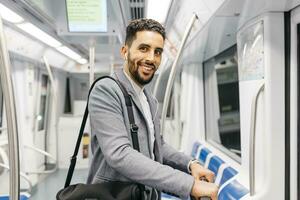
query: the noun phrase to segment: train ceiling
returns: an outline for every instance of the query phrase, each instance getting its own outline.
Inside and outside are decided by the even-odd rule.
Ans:
[[[147,0],[107,0],[107,19],[108,28],[107,32],[101,33],[69,33],[66,10],[66,0],[0,0],[1,3],[17,13],[31,23],[60,41],[64,45],[73,50],[87,60],[89,58],[89,46],[95,46],[96,67],[105,68],[109,69],[111,64],[118,65],[122,65],[122,60],[119,54],[119,50],[124,39],[125,35],[125,28],[128,22],[132,19],[140,18],[145,16],[147,9]],[[171,2],[165,25],[167,29],[167,36],[168,40],[166,43],[168,57],[175,57],[187,24],[193,13],[197,13],[199,18],[191,32],[190,38],[192,38],[201,30],[211,17],[225,0],[205,0],[199,1],[189,0],[173,0]],[[19,29],[12,28],[16,31]],[[185,2],[190,1],[190,3]]]

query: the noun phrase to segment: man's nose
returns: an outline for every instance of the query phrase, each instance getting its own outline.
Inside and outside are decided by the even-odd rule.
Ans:
[[[148,53],[146,59],[148,62],[154,62],[155,58],[155,56],[154,51],[153,53],[152,51]]]

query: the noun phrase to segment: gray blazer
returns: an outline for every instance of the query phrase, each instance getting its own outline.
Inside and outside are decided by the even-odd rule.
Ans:
[[[116,83],[110,79],[102,79],[96,83],[90,95],[88,105],[91,127],[91,147],[93,155],[89,171],[88,179],[87,183],[97,183],[110,180],[114,180],[135,182],[143,184],[161,191],[169,192],[177,195],[183,198],[187,198],[190,194],[195,179],[187,173],[187,167],[188,163],[192,158],[177,151],[164,142],[160,134],[160,119],[158,112],[157,100],[145,89],[145,94],[149,103],[154,124],[155,137],[154,150],[155,160],[151,159],[150,141],[149,128],[146,122],[139,99],[134,89],[122,70],[118,70],[113,76],[119,80],[125,87],[128,93],[132,96],[135,121],[139,128],[138,133],[140,152],[133,149],[132,146],[127,110],[122,92]]]

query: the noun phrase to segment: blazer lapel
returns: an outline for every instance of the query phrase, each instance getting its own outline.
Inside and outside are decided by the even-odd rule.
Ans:
[[[152,117],[153,122],[156,117],[158,111],[158,107],[157,102],[149,93],[149,91],[145,88],[144,92],[146,97],[147,97],[147,100],[149,104]]]
[[[154,150],[155,160],[161,162],[162,162],[160,150],[159,146],[158,141],[160,141],[160,128],[159,124],[160,122],[159,120],[161,119],[156,119],[158,114],[158,103],[156,99],[155,99],[150,95],[149,94],[148,90],[145,89],[145,94],[147,98],[150,108],[152,116],[152,120],[154,125],[154,131],[155,137],[154,146]]]

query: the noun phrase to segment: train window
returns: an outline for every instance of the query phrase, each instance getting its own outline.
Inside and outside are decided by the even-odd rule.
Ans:
[[[226,152],[239,160],[241,153],[240,130],[239,98],[238,66],[237,61],[237,53],[236,45],[232,47],[204,63],[205,96],[206,122],[206,139],[211,143],[212,143],[220,149]]]
[[[40,100],[39,107],[38,122],[38,131],[44,130],[45,129],[46,121],[48,100],[49,88],[49,80],[48,75],[42,74],[41,79],[41,83]]]

